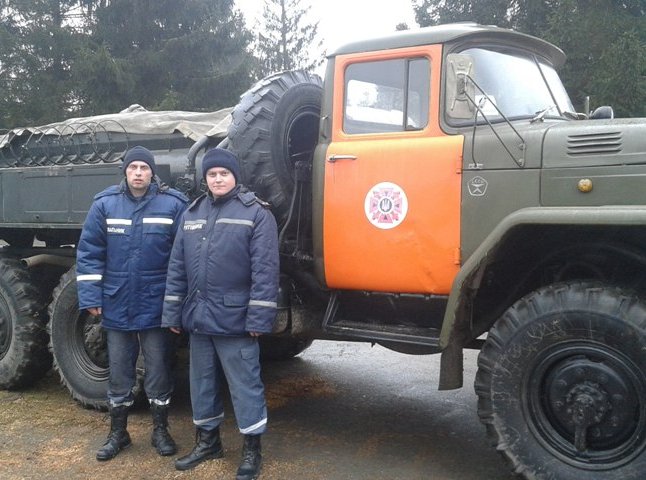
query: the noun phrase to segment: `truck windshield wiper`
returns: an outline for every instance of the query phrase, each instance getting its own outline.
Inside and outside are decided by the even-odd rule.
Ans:
[[[557,107],[555,106],[557,105],[551,105],[535,113],[535,115],[530,121],[530,123],[534,123],[538,121],[543,121],[544,118],[548,112]]]

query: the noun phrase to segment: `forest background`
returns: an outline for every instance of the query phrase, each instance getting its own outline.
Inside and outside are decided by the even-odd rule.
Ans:
[[[211,111],[235,105],[240,94],[260,78],[274,71],[299,68],[313,70],[320,67],[325,57],[316,19],[309,15],[308,0],[265,0],[262,19],[250,27],[233,0],[0,0],[0,130],[32,125],[40,125],[69,118],[118,112],[136,102],[149,110]],[[585,96],[592,96],[592,106],[612,105],[618,117],[646,117],[646,0],[413,0],[409,2],[401,0],[402,8],[412,8],[417,25],[393,24],[392,31],[460,21],[468,21],[510,28],[542,38],[555,44],[565,51],[568,59],[560,74],[577,109],[582,112]]]

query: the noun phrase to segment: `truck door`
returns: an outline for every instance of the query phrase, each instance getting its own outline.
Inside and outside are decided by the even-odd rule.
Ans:
[[[444,294],[449,292],[460,263],[460,178],[463,137],[444,135],[439,126],[439,109],[441,45],[339,56],[336,59],[332,123],[332,139],[325,158],[323,224],[323,251],[325,279],[328,287],[335,289]]]

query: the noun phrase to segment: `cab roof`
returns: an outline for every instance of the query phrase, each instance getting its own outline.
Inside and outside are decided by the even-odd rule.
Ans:
[[[329,58],[339,55],[411,47],[423,45],[458,43],[467,43],[471,45],[479,43],[490,43],[503,44],[528,49],[546,58],[556,67],[562,66],[565,62],[565,54],[559,48],[548,42],[532,36],[511,30],[498,27],[481,25],[474,23],[454,23],[442,25],[395,32],[388,35],[353,42],[342,45],[329,54]]]

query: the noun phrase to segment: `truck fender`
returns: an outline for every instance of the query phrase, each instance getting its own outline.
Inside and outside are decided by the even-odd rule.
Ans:
[[[480,287],[486,268],[498,258],[500,248],[505,244],[505,240],[519,228],[530,225],[597,226],[601,225],[614,226],[625,226],[646,225],[646,206],[614,206],[612,207],[531,207],[518,210],[505,217],[463,264],[461,269],[453,282],[444,316],[440,338],[440,347],[442,351],[442,369],[440,377],[440,389],[460,388],[462,384],[462,348],[472,340],[469,334],[471,317],[470,312],[471,300]]]

